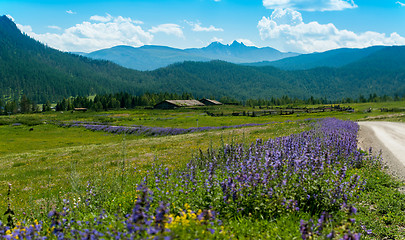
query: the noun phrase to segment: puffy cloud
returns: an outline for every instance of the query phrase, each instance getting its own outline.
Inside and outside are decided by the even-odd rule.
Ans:
[[[112,20],[114,18],[109,14],[107,12],[106,16],[101,16],[95,15],[90,17],[90,20],[102,22],[108,22]]]
[[[211,25],[208,27],[202,27],[200,22],[195,23],[193,22],[185,21],[187,24],[193,27],[192,30],[192,31],[197,32],[221,32],[225,31],[221,28],[213,27],[215,26]]]
[[[20,30],[20,31],[25,33],[29,35],[30,35],[31,32],[32,34],[32,27],[30,25],[26,25],[16,24],[17,26]]]
[[[303,19],[301,13],[287,8],[288,9],[283,9],[279,8],[274,10],[271,16],[271,20],[278,24],[279,25],[287,24],[292,25],[297,25],[303,22]]]
[[[111,14],[106,13],[106,16],[102,16],[96,15],[90,17],[90,20],[94,21],[103,22],[109,22],[115,19],[114,18]],[[138,20],[133,20],[130,18],[124,18],[121,16],[120,16],[116,18],[116,20],[123,21],[131,22],[135,24],[143,24],[143,22]]]
[[[7,19],[8,18],[14,22],[15,21],[13,17],[10,15],[6,15]]]
[[[118,45],[143,46],[141,45],[150,44],[153,39],[153,35],[136,24],[132,19],[119,16],[120,17],[111,17],[111,20],[107,22],[100,22],[94,23],[86,21],[66,29],[60,34],[51,33],[37,34],[33,32],[30,26],[17,25],[21,30],[30,36],[46,44],[51,47],[64,51],[89,52]]]
[[[132,21],[134,24],[138,24],[139,25],[144,24],[144,22],[139,20],[132,20]]]
[[[338,30],[335,25],[331,23],[327,24],[321,24],[317,22],[304,23],[302,16],[299,12],[289,9],[275,9],[270,17],[263,17],[258,23],[258,29],[262,40],[266,40],[271,41],[272,46],[283,51],[307,52],[324,51],[343,47],[352,48],[362,48],[377,45],[401,45],[405,44],[405,38],[394,32],[388,36],[384,33],[374,32],[370,31],[358,34],[348,30]]]
[[[76,14],[78,13],[71,11],[73,10],[67,10],[66,13],[71,14]]]
[[[211,42],[218,42],[223,43],[224,40],[221,38],[213,37],[211,40]]]
[[[353,0],[263,0],[263,4],[266,8],[271,9],[284,8],[288,8],[296,10],[313,11],[336,11],[353,8],[357,7]]]
[[[404,3],[397,1],[396,4],[398,4],[402,7],[405,7],[405,3]]]
[[[197,24],[199,23],[195,24],[192,30],[196,32],[216,32],[221,31],[222,33],[223,29],[221,28],[217,28],[212,25],[211,25],[208,27],[203,27],[199,24]]]
[[[58,26],[51,25],[49,26],[48,27],[48,28],[57,30],[61,30],[62,29]]]
[[[165,33],[169,35],[175,35],[175,36],[183,38],[184,37],[183,32],[180,26],[176,24],[173,24],[170,23],[166,24],[162,24],[157,26],[151,27],[153,28],[148,31],[152,33],[157,33],[161,32]]]

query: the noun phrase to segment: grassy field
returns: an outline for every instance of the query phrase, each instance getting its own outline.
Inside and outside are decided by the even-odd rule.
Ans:
[[[139,184],[147,176],[156,176],[156,166],[161,164],[172,171],[178,171],[185,168],[192,159],[208,151],[220,151],[228,145],[240,143],[247,147],[258,138],[266,140],[302,132],[310,130],[312,121],[307,119],[332,118],[356,121],[381,119],[396,121],[405,121],[405,116],[401,113],[380,112],[379,108],[399,108],[405,106],[405,102],[390,102],[388,103],[375,103],[353,104],[354,112],[325,112],[321,113],[255,117],[241,116],[226,116],[210,117],[205,111],[227,114],[234,112],[259,110],[237,106],[227,106],[205,109],[154,110],[144,109],[81,113],[75,112],[55,112],[25,115],[0,116],[0,213],[5,212],[9,202],[14,213],[13,219],[21,221],[46,220],[49,212],[54,209],[59,210],[65,206],[63,199],[69,199],[79,210],[75,211],[75,218],[87,219],[96,216],[103,208],[109,213],[117,212],[122,216],[131,212],[140,190],[136,190]],[[348,215],[342,210],[334,211],[337,236],[343,236],[346,227],[363,234],[366,239],[376,239],[393,236],[397,239],[405,238],[405,220],[399,212],[405,211],[405,199],[396,189],[402,185],[375,168],[349,168],[349,175],[356,173],[364,179],[374,179],[367,182],[366,189],[354,202],[358,210],[355,223],[347,223],[345,219]],[[306,211],[286,212],[276,218],[277,214],[268,217],[234,214],[238,217],[223,217],[223,227],[230,238],[300,239],[300,219],[317,221],[320,214]],[[73,121],[106,123],[118,126],[131,126],[138,125],[154,127],[179,128],[233,126],[244,124],[266,124],[264,125],[197,132],[171,136],[152,136],[121,134],[112,134],[100,131],[92,131],[79,127],[60,127],[55,123],[68,123]],[[190,220],[189,225],[180,225],[173,227],[173,236],[184,238],[225,238],[217,230],[222,228],[215,222],[216,235],[207,234],[207,228]],[[183,200],[178,200],[177,205],[171,208],[170,213],[180,216],[182,211],[187,211]],[[88,198],[89,188],[98,193],[91,205],[82,205],[78,204]],[[193,211],[197,212],[203,205],[194,202]],[[7,198],[8,184],[11,184],[10,203]],[[373,233],[367,236],[366,229],[372,229]],[[6,216],[2,216],[2,223],[7,222]],[[116,223],[115,227],[120,228],[120,223]],[[374,189],[385,189],[378,192]],[[335,228],[328,225],[328,229]]]

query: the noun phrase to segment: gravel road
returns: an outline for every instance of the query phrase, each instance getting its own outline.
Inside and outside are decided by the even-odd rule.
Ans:
[[[371,146],[373,149],[373,153],[378,154],[381,149],[384,164],[386,165],[388,172],[402,180],[405,181],[405,124],[396,122],[368,121],[366,122],[359,122],[360,128],[358,140],[358,144],[360,148],[367,151]]]

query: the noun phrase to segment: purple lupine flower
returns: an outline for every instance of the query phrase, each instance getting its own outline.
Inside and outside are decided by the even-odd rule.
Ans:
[[[309,238],[311,235],[311,230],[309,226],[308,222],[305,221],[301,219],[300,224],[300,228],[301,238],[304,240],[309,239]]]
[[[333,230],[328,234],[327,234],[326,238],[331,239],[333,239],[335,236],[335,232]]]
[[[349,214],[352,214],[350,215],[355,214],[357,213],[357,209],[353,206],[350,206],[349,209]]]

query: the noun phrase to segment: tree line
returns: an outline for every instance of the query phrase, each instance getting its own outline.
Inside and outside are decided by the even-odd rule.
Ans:
[[[27,113],[40,112],[45,107],[40,108],[40,106],[30,99],[25,95],[21,95],[23,96],[19,99],[15,99],[6,101],[4,98],[0,100],[0,115],[8,115],[20,113]],[[48,110],[51,110],[51,106],[49,100],[47,103],[49,106]]]
[[[243,105],[252,107],[257,106],[269,106],[292,105],[306,105],[329,104],[336,104],[355,103],[378,102],[398,101],[405,100],[405,95],[401,97],[397,94],[393,97],[387,95],[379,96],[375,93],[368,96],[361,95],[357,98],[353,99],[354,98],[344,98],[340,100],[328,100],[326,97],[316,98],[312,96],[306,99],[292,98],[288,96],[283,96],[280,98],[271,97],[270,99],[261,99],[263,98],[255,99],[250,99],[243,101]]]
[[[116,109],[132,109],[138,107],[150,107],[164,100],[184,100],[195,99],[191,93],[184,93],[180,94],[174,93],[146,93],[139,95],[134,95],[124,92],[113,94],[102,94],[96,95],[93,99],[84,96],[80,96],[69,98],[64,98],[56,103],[54,108],[49,100],[40,105],[23,94],[18,100],[5,100],[4,97],[0,99],[0,115],[8,115],[20,113],[30,113],[45,112],[53,110],[60,111],[68,111],[80,108],[85,108],[94,111],[102,111]],[[299,105],[305,105],[328,104],[378,102],[397,101],[405,100],[405,96],[401,97],[397,95],[391,97],[386,95],[380,96],[374,93],[367,97],[360,95],[357,99],[345,98],[339,101],[331,101],[326,98],[318,98],[312,97],[305,99],[291,98],[287,96],[283,96],[279,98],[273,97],[269,99],[250,99],[243,101],[224,96],[218,100],[225,104],[234,104],[252,107],[261,106]]]
[[[132,109],[136,107],[141,107],[152,106],[162,101],[170,99],[186,100],[190,99],[194,99],[193,95],[189,93],[178,94],[174,93],[145,93],[141,95],[133,95],[128,93],[120,92],[122,93],[110,94],[106,94],[96,95],[93,100],[89,99],[88,97],[84,97],[80,96],[59,101],[56,105],[56,111],[63,111],[72,110],[75,108],[86,108],[90,110],[99,111],[107,110],[112,109]]]
[[[182,100],[195,99],[191,93],[175,94],[177,93],[146,93],[138,96],[120,92],[122,93],[110,94],[96,95],[93,101],[86,97],[80,97],[65,99],[57,103],[56,110],[59,111],[73,110],[75,108],[86,108],[92,110],[99,111],[113,109],[118,109],[122,108],[127,109],[132,109],[138,107],[150,107],[164,100]],[[221,97],[219,101],[225,104],[240,105],[252,107],[259,106],[301,105],[331,104],[352,103],[378,102],[397,101],[405,100],[405,96],[400,98],[397,94],[394,98],[386,95],[380,96],[374,93],[367,97],[360,95],[357,99],[347,98],[337,101],[328,100],[326,97],[316,98],[312,96],[306,99],[292,98],[285,96],[279,98],[273,97],[269,99],[249,99],[244,101],[225,96]]]

